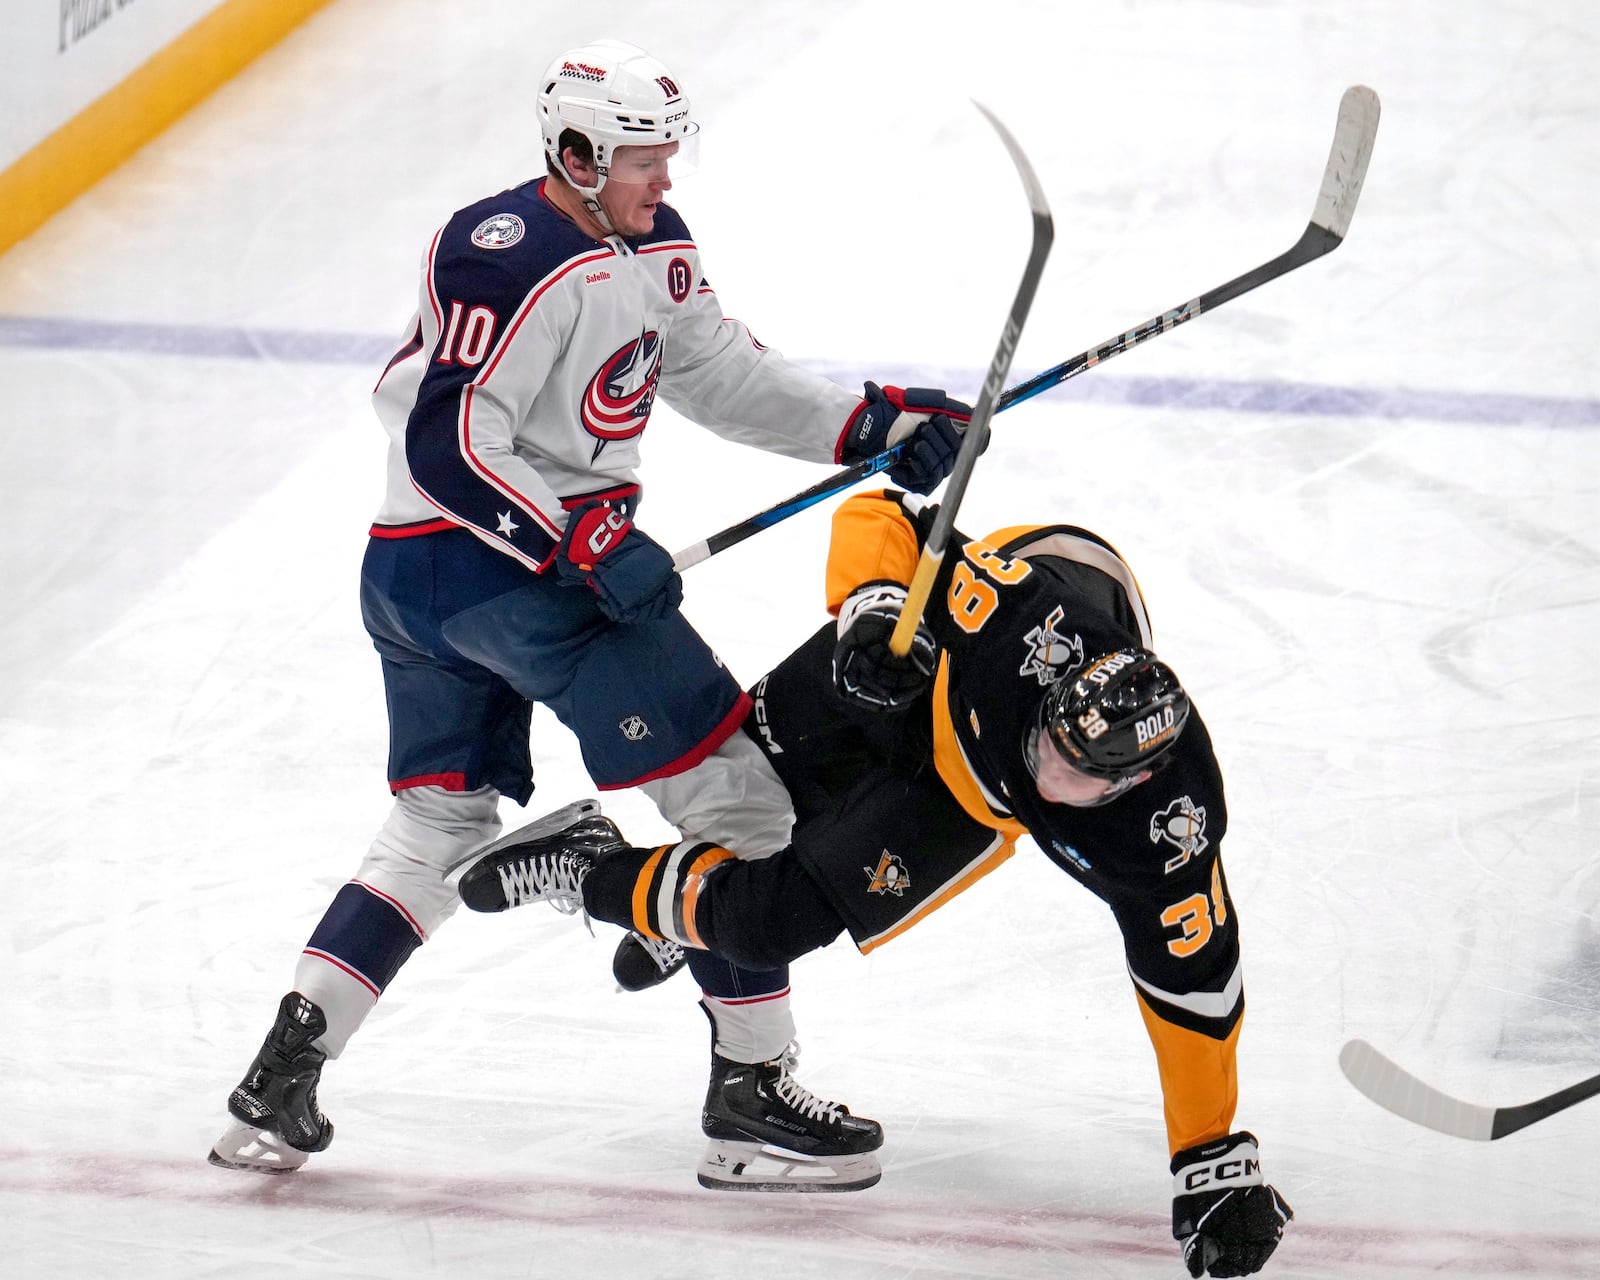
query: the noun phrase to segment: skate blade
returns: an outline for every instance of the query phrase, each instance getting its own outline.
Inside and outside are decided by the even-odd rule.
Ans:
[[[306,1163],[309,1154],[290,1147],[274,1134],[235,1120],[208,1152],[208,1162],[215,1166],[232,1170],[276,1175],[295,1172]]]
[[[879,1182],[882,1170],[876,1153],[827,1157],[811,1157],[769,1145],[712,1139],[702,1157],[697,1174],[699,1185],[710,1189],[767,1192],[846,1192],[866,1189]]]
[[[599,815],[601,808],[595,799],[576,801],[535,820],[487,845],[476,848],[441,872],[441,878],[447,880],[457,872],[484,857],[511,845],[555,834],[583,818]]]

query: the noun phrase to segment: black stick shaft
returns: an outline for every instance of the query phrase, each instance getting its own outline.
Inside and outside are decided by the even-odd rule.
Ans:
[[[1497,1139],[1544,1119],[1590,1098],[1600,1094],[1600,1074],[1540,1099],[1516,1106],[1497,1108],[1494,1114],[1490,1138]]]
[[[990,416],[1026,400],[1148,340],[1332,252],[1343,242],[1360,196],[1381,112],[1376,93],[1359,84],[1348,89],[1341,99],[1336,130],[1311,220],[1295,245],[1286,252],[1241,275],[1006,390],[993,399]],[[893,465],[900,457],[901,445],[871,459],[864,459],[785,500],[680,551],[673,559],[680,570],[702,561]],[[1002,341],[1007,369],[1011,354]],[[1042,199],[1035,207],[1036,220],[1041,213]],[[991,364],[991,380],[998,365]],[[987,415],[982,428],[987,433]]]

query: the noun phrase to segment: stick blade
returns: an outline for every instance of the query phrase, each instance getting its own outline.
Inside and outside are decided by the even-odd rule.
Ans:
[[[1361,193],[1374,144],[1381,111],[1378,95],[1367,86],[1357,85],[1347,89],[1341,99],[1334,139],[1311,221],[1341,241],[1346,235]]]
[[[1376,1104],[1407,1120],[1442,1133],[1472,1140],[1487,1141],[1495,1137],[1495,1109],[1462,1101],[1433,1088],[1394,1063],[1365,1040],[1352,1040],[1344,1045],[1339,1056],[1339,1067],[1352,1085]]]
[[[1015,138],[997,115],[981,102],[974,99],[972,104],[985,118],[998,135],[1009,154],[1024,186],[1031,212],[1036,218],[1051,219],[1050,209],[1043,187],[1028,158]]]

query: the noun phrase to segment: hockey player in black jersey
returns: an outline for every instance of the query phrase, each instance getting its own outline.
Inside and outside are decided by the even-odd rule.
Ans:
[[[516,832],[475,862],[459,884],[466,905],[487,912],[534,900],[560,900],[616,924],[757,968],[782,964],[847,932],[863,953],[890,941],[1009,858],[1025,833],[1052,862],[1107,903],[1119,925],[1135,996],[1158,1059],[1173,1180],[1173,1229],[1191,1275],[1236,1276],[1260,1270],[1293,1212],[1262,1176],[1255,1137],[1232,1127],[1237,1100],[1236,1049],[1244,1009],[1237,914],[1219,856],[1227,819],[1222,780],[1205,724],[1173,672],[1155,657],[1145,607],[1129,566],[1098,536],[1069,526],[1013,527],[980,540],[954,534],[909,657],[894,658],[887,646],[935,508],[892,491],[850,499],[836,512],[826,591],[838,623],[825,626],[755,686],[746,732],[763,748],[791,794],[797,818],[791,845],[768,860],[746,861],[707,841],[637,850],[587,801],[523,836]],[[783,1136],[730,1124],[702,1167],[702,1182]],[[714,1078],[707,1120],[720,1102]]]

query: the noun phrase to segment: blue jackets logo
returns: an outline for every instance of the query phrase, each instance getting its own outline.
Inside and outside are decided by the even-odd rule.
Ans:
[[[641,434],[648,422],[661,370],[662,344],[656,331],[647,330],[608,357],[590,381],[581,404],[580,413],[584,429],[599,442],[596,453],[605,442],[628,439]]]
[[[491,250],[506,249],[520,241],[525,233],[525,225],[520,217],[514,214],[500,214],[485,220],[476,227],[471,236],[472,243],[481,248]]]

